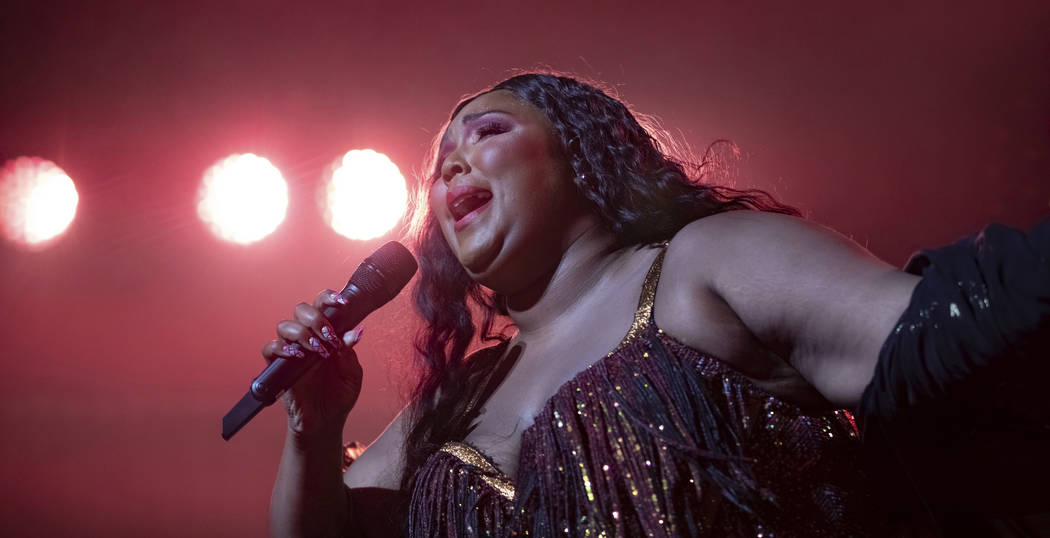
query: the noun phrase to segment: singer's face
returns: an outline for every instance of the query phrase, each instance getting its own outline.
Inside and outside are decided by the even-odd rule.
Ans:
[[[452,120],[443,137],[438,156],[439,175],[430,188],[430,206],[449,245],[471,277],[488,287],[504,293],[514,293],[561,256],[567,246],[567,239],[582,219],[590,218],[572,182],[572,172],[548,120],[543,112],[506,91],[495,91],[478,97],[466,105]]]

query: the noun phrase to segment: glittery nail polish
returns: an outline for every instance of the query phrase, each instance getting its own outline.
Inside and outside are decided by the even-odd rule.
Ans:
[[[287,344],[282,347],[282,351],[286,354],[299,358],[305,358],[305,353],[301,350],[297,344]]]
[[[311,336],[308,340],[309,345],[319,354],[326,359],[329,355],[329,352],[317,338]]]
[[[337,347],[341,347],[342,342],[336,335],[334,330],[329,326],[326,325],[321,327],[321,336],[327,341],[333,345]]]
[[[345,298],[338,292],[333,292],[335,293],[330,294],[330,299],[335,302],[339,304],[344,305],[348,304]]]

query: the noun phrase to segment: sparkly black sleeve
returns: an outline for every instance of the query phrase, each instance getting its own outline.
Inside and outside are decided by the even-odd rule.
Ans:
[[[902,462],[911,484],[925,503],[939,510],[956,511],[975,508],[1000,512],[1050,509],[1045,493],[1032,498],[1025,490],[1039,480],[1050,480],[1050,385],[1050,217],[1043,220],[1027,233],[998,224],[991,224],[980,233],[945,247],[920,252],[909,261],[904,271],[922,276],[902,317],[882,347],[873,379],[864,392],[858,413],[867,446]]]

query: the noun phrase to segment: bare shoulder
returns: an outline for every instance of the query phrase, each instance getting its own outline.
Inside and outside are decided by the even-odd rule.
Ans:
[[[766,348],[787,359],[790,365],[832,402],[848,405],[856,401],[871,375],[880,345],[908,302],[911,291],[919,278],[902,273],[847,237],[818,223],[790,216],[756,211],[733,211],[702,218],[684,227],[672,240],[667,252],[668,276],[674,275],[677,285],[690,292],[685,300],[696,302],[697,297],[714,297],[723,302],[732,314]]]
[[[715,290],[733,279],[745,277],[749,272],[745,269],[755,264],[766,264],[781,251],[792,250],[802,255],[807,250],[798,248],[806,242],[826,241],[833,232],[816,224],[791,216],[755,211],[740,210],[720,213],[696,220],[683,227],[669,242],[666,264],[674,278],[676,287],[684,286],[694,291]]]
[[[805,226],[799,218],[748,211],[733,211],[709,216],[686,225],[670,241],[664,263],[655,309],[657,324],[680,341],[708,355],[716,357],[756,381],[783,383],[798,377],[784,362],[788,349],[774,347],[774,342],[762,341],[741,317],[723,294],[727,276],[743,281],[750,280],[748,267],[763,262],[759,259],[744,260],[749,253],[760,258],[763,249],[755,244],[755,238],[767,236],[774,231],[793,226]],[[789,387],[790,392],[799,393],[798,387]]]
[[[344,483],[350,488],[375,487],[389,489],[399,489],[404,465],[404,448],[409,426],[410,405],[402,410],[372,444],[357,458],[344,475]]]
[[[798,270],[815,263],[830,269],[860,269],[866,271],[892,271],[892,267],[847,237],[834,230],[811,221],[787,215],[757,211],[730,211],[699,219],[682,228],[671,242],[668,257],[674,256],[678,261],[696,268],[695,277],[714,290],[731,293],[734,288],[745,285],[750,289],[759,289],[771,285],[784,285],[784,279],[805,279],[805,275]],[[763,275],[781,275],[776,281],[761,280]]]
[[[679,245],[679,249],[688,251],[697,260],[733,262],[735,258],[713,257],[711,253],[732,254],[748,259],[790,250],[809,255],[805,248],[823,245],[844,247],[873,259],[877,259],[851,240],[832,229],[811,221],[788,215],[758,211],[737,210],[720,213],[696,220],[682,228],[672,240],[671,245]]]

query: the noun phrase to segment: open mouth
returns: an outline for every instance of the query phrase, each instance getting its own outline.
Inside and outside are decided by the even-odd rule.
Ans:
[[[470,187],[458,192],[454,193],[454,197],[449,197],[448,205],[450,213],[455,220],[457,230],[474,219],[469,217],[476,214],[482,209],[487,206],[492,197],[492,192],[483,189]]]
[[[470,213],[484,205],[491,199],[491,193],[480,191],[475,193],[459,197],[450,208],[452,214],[455,219],[459,220]]]

